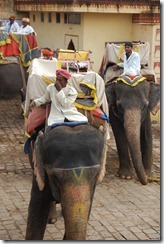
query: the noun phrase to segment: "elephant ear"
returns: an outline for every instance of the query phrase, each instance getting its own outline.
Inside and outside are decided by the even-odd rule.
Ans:
[[[35,142],[34,147],[33,159],[34,165],[34,175],[36,176],[36,180],[38,184],[39,189],[41,192],[44,188],[45,184],[45,171],[43,161],[41,154],[41,149],[40,151],[41,145],[40,141],[40,137],[39,134]]]
[[[105,88],[106,95],[109,108],[116,104],[116,99],[115,86],[116,82],[108,82],[110,83],[106,83]]]
[[[152,114],[155,115],[158,111],[160,108],[160,84],[154,82],[150,82],[150,87],[149,102],[149,107]]]

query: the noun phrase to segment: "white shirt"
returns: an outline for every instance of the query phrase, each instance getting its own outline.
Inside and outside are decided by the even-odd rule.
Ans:
[[[133,51],[132,50],[132,54],[129,56],[128,60],[126,54],[124,56],[124,63],[118,63],[118,67],[119,66],[124,68],[124,70],[122,74],[123,75],[128,75],[133,76],[140,75],[140,67],[141,69],[140,62],[140,57],[138,53]]]
[[[19,29],[20,28],[17,22],[15,20],[11,25],[10,27],[10,20],[7,24],[7,32],[17,32]]]
[[[35,33],[36,36],[36,33],[33,28],[29,25],[27,25],[27,26],[23,28],[23,24],[19,29],[20,30],[16,33],[21,34],[30,34]]]
[[[51,108],[50,113],[48,119],[48,125],[52,125],[54,123],[64,122],[65,117],[66,118],[70,121],[88,121],[87,117],[82,114],[83,113],[78,112],[77,108],[75,107],[74,103],[77,97],[77,93],[76,89],[71,86],[67,84],[67,86],[63,88],[59,91],[55,88],[54,84],[51,84],[46,87],[46,90],[45,95],[40,98],[34,100],[35,103],[37,107],[48,102],[51,102]]]

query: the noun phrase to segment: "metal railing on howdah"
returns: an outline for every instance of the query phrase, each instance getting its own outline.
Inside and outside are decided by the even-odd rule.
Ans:
[[[17,5],[24,5],[22,4],[28,5],[33,4],[37,5],[42,4],[63,4],[70,5],[74,4],[81,5],[90,5],[94,4],[95,5],[117,5],[118,7],[121,6],[125,5],[132,6],[150,6],[155,7],[155,6],[160,8],[160,0],[14,0],[14,4]]]

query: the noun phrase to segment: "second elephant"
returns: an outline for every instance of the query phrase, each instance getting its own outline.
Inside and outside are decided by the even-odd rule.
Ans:
[[[120,81],[115,82],[106,84],[106,94],[109,106],[109,115],[112,128],[116,142],[118,153],[120,165],[118,172],[118,175],[122,178],[131,178],[133,174],[133,168],[131,162],[132,161],[136,172],[141,184],[146,185],[148,182],[148,178],[151,174],[153,156],[152,153],[152,133],[150,113],[151,111],[154,115],[158,111],[160,102],[160,85],[154,82],[148,82],[145,80],[134,86],[128,85]]]
[[[26,86],[28,75],[27,71],[27,67],[24,67],[22,66],[20,58],[18,57],[10,56],[12,57],[7,57],[0,65],[0,98],[10,98],[20,94],[22,88]]]

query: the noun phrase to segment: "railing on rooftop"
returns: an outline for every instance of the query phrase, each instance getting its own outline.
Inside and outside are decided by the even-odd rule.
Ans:
[[[54,4],[73,5],[71,4],[83,5],[83,4],[88,6],[93,4],[96,5],[115,5],[120,6],[124,5],[137,6],[149,6],[156,7],[154,6],[160,7],[160,0],[92,0],[94,1],[90,0],[14,0],[14,4],[17,5],[28,5],[35,4],[33,5],[46,4]]]

